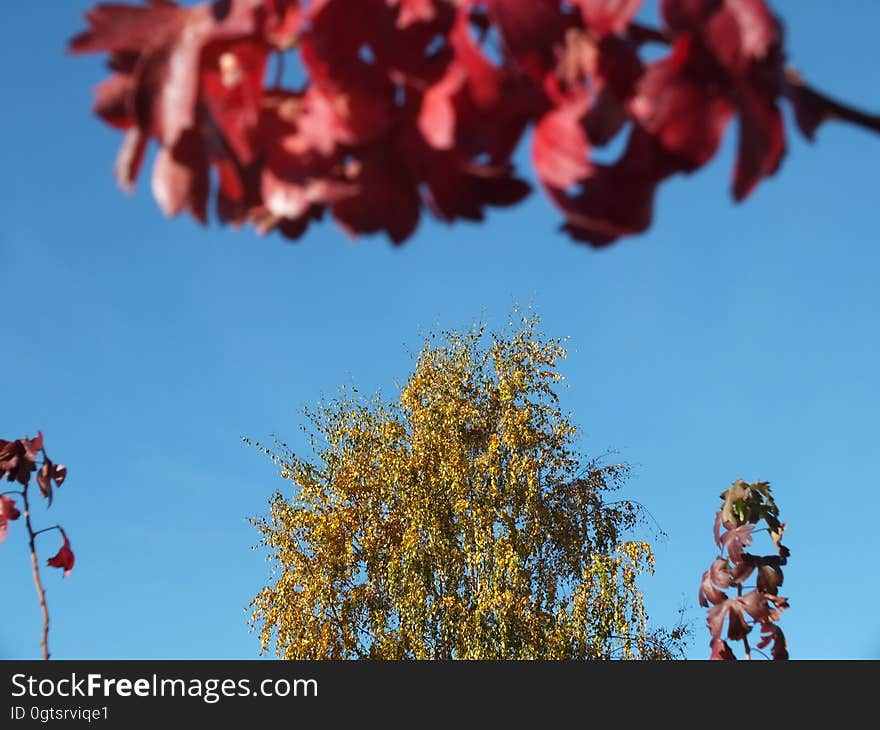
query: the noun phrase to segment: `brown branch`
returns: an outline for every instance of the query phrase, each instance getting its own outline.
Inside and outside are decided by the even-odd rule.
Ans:
[[[744,645],[745,659],[747,660],[751,660],[751,651],[747,636],[748,635],[744,635],[742,640]],[[737,595],[740,596],[742,595],[742,585],[738,583],[737,588]]]
[[[792,97],[796,96],[816,110],[822,120],[834,120],[843,121],[876,133],[880,133],[880,114],[872,114],[852,107],[843,102],[826,95],[807,85],[799,73],[790,66],[786,71],[787,96]]]
[[[276,90],[281,89],[285,66],[284,60],[285,61],[283,52],[276,52],[275,56],[276,62],[274,80],[274,89]]]
[[[628,29],[628,34],[632,41],[639,45],[651,42],[658,43],[666,45],[670,45],[670,36],[662,30],[639,23],[632,23]]]
[[[60,525],[53,525],[53,526],[41,529],[33,532],[33,536],[35,537],[43,533],[48,532],[54,530],[58,530],[62,532],[63,536],[64,532]]]
[[[43,660],[49,660],[50,656],[48,644],[48,637],[50,621],[45,590],[42,584],[39,571],[39,565],[36,550],[35,538],[38,533],[34,531],[31,522],[27,486],[21,491],[24,508],[25,522],[29,537],[29,544],[34,584],[37,592],[43,619],[43,623],[41,643],[42,654]]]

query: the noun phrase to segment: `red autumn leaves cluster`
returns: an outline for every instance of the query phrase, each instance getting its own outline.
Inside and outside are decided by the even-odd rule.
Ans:
[[[148,0],[147,5],[99,4],[87,14],[89,28],[71,41],[72,52],[107,52],[112,76],[97,87],[96,114],[126,133],[115,167],[120,184],[133,187],[151,139],[160,146],[152,171],[153,193],[167,215],[185,211],[206,222],[211,201],[218,220],[238,225],[249,222],[262,232],[274,229],[295,240],[327,213],[350,235],[383,232],[399,244],[413,233],[425,208],[442,221],[482,220],[487,207],[516,205],[531,189],[516,173],[512,157],[527,130],[532,129],[532,161],[540,184],[565,216],[563,227],[574,238],[599,246],[650,227],[656,187],[674,174],[692,172],[712,159],[731,120],[739,121],[739,144],[732,195],[740,201],[778,168],[786,149],[780,101],[787,96],[808,136],[826,115],[822,98],[789,81],[785,72],[782,28],[763,0],[662,0],[662,29],[652,30],[634,22],[642,0],[221,0],[182,8],[169,0]],[[624,136],[620,158],[611,164],[592,161],[592,151]],[[284,54],[301,81],[292,88],[282,87],[273,56]],[[650,42],[669,46],[665,57],[645,63],[641,49]]]
[[[786,564],[790,551],[779,541],[786,526],[779,521],[777,507],[771,495],[769,482],[748,483],[739,479],[720,496],[725,501],[716,516],[714,532],[720,554],[703,576],[699,592],[699,605],[708,608],[707,623],[711,636],[711,659],[737,659],[727,641],[746,641],[754,626],[760,626],[761,637],[756,646],[759,650],[768,647],[773,660],[783,660],[789,657],[783,632],[775,623],[789,605],[787,599],[778,594],[783,581],[782,566]],[[757,523],[763,519],[777,554],[758,556],[745,551],[752,543]],[[754,589],[743,593],[745,582],[752,577],[755,581]],[[736,588],[737,594],[730,597],[724,590]]]
[[[66,478],[67,468],[50,460],[45,451],[42,432],[38,432],[37,436],[32,439],[26,437],[13,441],[0,440],[0,482],[5,477],[8,482],[17,482],[23,489],[7,491],[0,495],[0,542],[4,541],[8,534],[8,522],[20,519],[21,513],[14,499],[7,495],[20,495],[27,510],[27,492],[32,474],[36,473],[36,481],[42,495],[51,506],[54,487],[60,487]],[[66,532],[59,526],[33,533],[29,520],[27,526],[30,533],[32,549],[34,539],[38,534],[56,529],[61,533],[63,540],[62,546],[58,553],[47,561],[48,566],[64,569],[64,576],[68,575],[74,566],[75,560]],[[42,463],[38,469],[37,462],[42,454]]]

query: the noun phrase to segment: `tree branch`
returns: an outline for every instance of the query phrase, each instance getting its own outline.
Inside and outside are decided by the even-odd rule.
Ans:
[[[283,52],[276,52],[275,56],[276,60],[274,80],[274,89],[281,89],[285,67],[285,61]]]
[[[751,660],[751,649],[748,640],[747,635],[744,635],[742,640],[744,645],[745,659],[747,660]],[[738,583],[737,588],[737,595],[740,596],[742,595],[742,585]]]
[[[785,70],[789,96],[797,95],[815,109],[821,120],[834,120],[843,121],[876,133],[880,133],[880,114],[873,114],[857,109],[818,91],[807,84],[795,68],[790,67]]]
[[[35,537],[43,533],[54,530],[58,530],[64,533],[60,525],[55,525],[50,527],[49,527],[38,530],[32,533],[33,537]]]
[[[29,545],[32,567],[33,578],[39,601],[43,619],[43,623],[41,643],[42,655],[44,660],[49,660],[50,656],[48,644],[48,637],[50,621],[45,590],[41,581],[35,541],[37,534],[33,529],[30,517],[30,509],[26,486],[21,493],[24,507],[25,522],[29,537]],[[46,529],[56,529],[56,527]]]

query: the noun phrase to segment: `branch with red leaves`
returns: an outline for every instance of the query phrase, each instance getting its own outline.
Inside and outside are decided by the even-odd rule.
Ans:
[[[722,636],[727,622],[727,640],[742,641],[746,660],[752,658],[748,635],[756,625],[760,626],[762,636],[755,647],[759,650],[771,645],[770,654],[775,661],[789,658],[784,632],[775,623],[789,606],[788,599],[780,596],[778,591],[783,582],[782,566],[786,564],[791,551],[780,542],[785,525],[779,521],[778,508],[771,495],[769,482],[748,483],[739,479],[721,495],[722,507],[716,515],[714,534],[720,553],[703,576],[699,592],[699,605],[708,608],[707,625],[711,635],[711,659],[736,659],[732,649]],[[757,524],[763,519],[767,530],[777,553],[758,557],[744,550],[752,544]],[[744,584],[752,575],[757,576],[754,589],[744,593]],[[730,598],[722,589],[736,587],[737,594]]]
[[[72,53],[107,52],[112,76],[97,87],[96,114],[126,134],[116,162],[116,176],[124,189],[133,188],[151,139],[160,146],[151,176],[154,196],[167,216],[187,211],[204,224],[211,199],[220,223],[252,224],[262,233],[274,230],[293,240],[328,213],[350,236],[383,232],[397,244],[412,236],[425,209],[442,221],[483,220],[488,207],[518,204],[532,189],[515,171],[512,156],[528,129],[532,128],[532,163],[541,186],[565,218],[561,228],[575,239],[598,247],[650,228],[657,186],[677,174],[690,174],[713,159],[732,120],[739,122],[739,144],[732,184],[733,199],[743,201],[764,178],[777,172],[787,150],[781,102],[792,105],[799,130],[811,140],[822,121],[836,119],[880,132],[880,117],[851,108],[810,88],[787,64],[782,23],[762,0],[662,0],[659,29],[633,22],[643,0],[222,0],[182,8],[170,0],[147,0],[146,5],[99,4],[86,15],[89,28],[70,42]],[[623,154],[612,164],[594,162],[592,151],[622,138]],[[283,53],[305,81],[293,88],[283,88]],[[643,47],[659,43],[669,47],[665,58],[644,61]],[[267,85],[269,56],[278,55],[272,86]]]
[[[48,566],[63,569],[65,578],[74,567],[75,558],[66,533],[60,524],[34,531],[31,519],[31,509],[29,497],[30,476],[36,471],[36,480],[41,494],[51,506],[53,498],[53,483],[56,488],[60,487],[67,475],[66,467],[51,461],[45,451],[42,433],[38,432],[37,438],[31,439],[24,437],[15,441],[0,440],[0,481],[4,477],[11,482],[17,482],[22,486],[22,490],[11,490],[0,493],[0,543],[6,539],[8,532],[8,522],[18,520],[22,512],[16,507],[15,500],[7,495],[16,495],[22,499],[34,582],[38,597],[43,621],[41,647],[43,659],[49,660],[48,634],[50,620],[45,590],[41,580],[36,549],[36,538],[41,534],[57,530],[62,537],[63,543],[57,554],[46,561]],[[37,461],[42,453],[42,463],[37,471]]]

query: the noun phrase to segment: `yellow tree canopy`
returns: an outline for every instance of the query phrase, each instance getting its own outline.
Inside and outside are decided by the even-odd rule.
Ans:
[[[273,495],[268,516],[254,520],[275,570],[270,582],[253,600],[252,626],[259,627],[262,649],[290,659],[566,659],[669,658],[681,653],[682,629],[651,631],[636,576],[654,569],[650,544],[629,537],[641,521],[642,509],[630,500],[604,498],[621,486],[629,468],[581,458],[573,446],[578,431],[559,407],[557,362],[567,354],[560,340],[547,340],[538,332],[536,318],[524,318],[514,332],[488,335],[481,329],[429,338],[396,402],[341,397],[309,413],[314,459],[302,460],[276,441],[276,450],[257,445],[275,460],[290,487]]]

